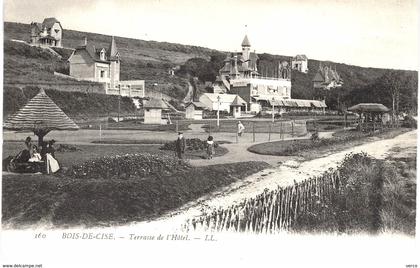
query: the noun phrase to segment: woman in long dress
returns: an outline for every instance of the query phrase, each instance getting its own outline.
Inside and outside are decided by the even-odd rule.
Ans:
[[[49,144],[45,144],[45,152],[46,170],[47,174],[53,173],[57,172],[60,168],[58,161],[55,158],[55,150],[53,146],[55,142],[55,140],[52,140],[47,143]]]

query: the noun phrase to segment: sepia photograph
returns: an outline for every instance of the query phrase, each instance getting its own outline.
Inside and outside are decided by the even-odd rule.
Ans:
[[[259,267],[268,265],[290,267],[391,267],[416,268],[419,264],[416,228],[418,83],[419,59],[419,0],[217,0],[211,1],[171,0],[3,0],[2,57],[2,127],[1,230],[0,265],[4,267],[152,267],[160,265],[175,267]]]

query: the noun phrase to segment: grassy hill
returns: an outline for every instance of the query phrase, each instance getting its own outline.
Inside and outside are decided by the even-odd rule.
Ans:
[[[146,79],[146,89],[164,93],[179,100],[184,98],[188,90],[188,85],[191,75],[199,77],[198,85],[193,85],[198,87],[200,92],[206,91],[204,82],[213,80],[222,64],[225,56],[224,52],[201,47],[162,42],[140,40],[131,38],[115,37],[122,58],[121,69],[121,79]],[[4,29],[5,45],[4,62],[5,82],[9,81],[56,80],[64,81],[65,79],[53,76],[53,71],[58,71],[64,73],[68,72],[68,64],[41,50],[36,48],[24,48],[8,39],[29,40],[29,24],[4,22]],[[333,65],[344,81],[344,87],[327,93],[327,104],[333,108],[339,108],[341,101],[347,106],[361,100],[351,94],[367,88],[378,82],[388,69],[360,67],[341,63],[325,62],[321,63]],[[308,63],[309,70],[308,74],[292,71],[292,98],[298,98],[313,99],[317,94],[312,87],[312,81],[321,61],[310,59]],[[63,33],[64,39],[62,44],[66,47],[75,47],[81,44],[85,36],[97,46],[108,47],[111,37],[106,35],[69,30],[65,29]],[[260,60],[259,64],[260,70],[266,65],[272,65],[281,60],[291,61],[291,56],[273,55],[264,53],[259,55]],[[417,72],[409,71],[400,71],[401,75],[407,76],[416,81],[410,84],[417,85]],[[180,70],[172,77],[168,71],[173,66],[181,66]],[[416,95],[417,88],[410,88],[410,95]]]

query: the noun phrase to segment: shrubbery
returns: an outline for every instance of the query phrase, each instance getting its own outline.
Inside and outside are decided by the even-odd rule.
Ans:
[[[385,160],[375,159],[364,153],[347,155],[338,169],[340,176],[339,189],[329,198],[322,198],[304,214],[300,214],[292,228],[296,231],[355,233],[362,232],[377,233],[382,231],[401,232],[412,235],[415,233],[415,160],[410,163],[410,168],[405,161],[396,160]]]
[[[205,140],[201,140],[197,138],[193,138],[191,139],[186,139],[186,150],[194,151],[201,150],[205,150],[207,147],[207,143]],[[168,150],[175,151],[176,149],[176,141],[174,141],[172,142],[166,143],[159,149],[164,150]],[[216,142],[214,142],[214,148],[216,148],[220,145]]]
[[[417,128],[417,120],[415,119],[411,116],[405,116],[404,121],[403,121],[401,126],[403,127],[410,128]]]
[[[189,164],[185,162],[180,162],[173,157],[144,153],[139,154],[133,154],[110,156],[106,156],[88,161],[81,165],[73,166],[65,172],[65,175],[75,178],[80,179],[128,179],[132,178],[136,179],[140,179],[153,174],[161,174],[166,175],[190,168]]]

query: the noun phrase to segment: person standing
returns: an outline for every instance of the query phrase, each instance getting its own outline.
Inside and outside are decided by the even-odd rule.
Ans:
[[[208,159],[212,159],[213,156],[215,152],[215,148],[213,138],[212,136],[209,136],[207,140],[207,157]]]
[[[186,142],[182,132],[179,132],[178,135],[178,137],[176,141],[176,151],[178,159],[182,159],[183,157],[184,151],[185,153]]]
[[[240,122],[242,121],[238,121],[237,128],[237,132],[239,137],[241,137],[243,132],[245,129],[244,125]]]
[[[55,159],[55,150],[54,145],[56,141],[53,139],[49,141],[46,149],[46,153],[47,153],[51,154]]]

